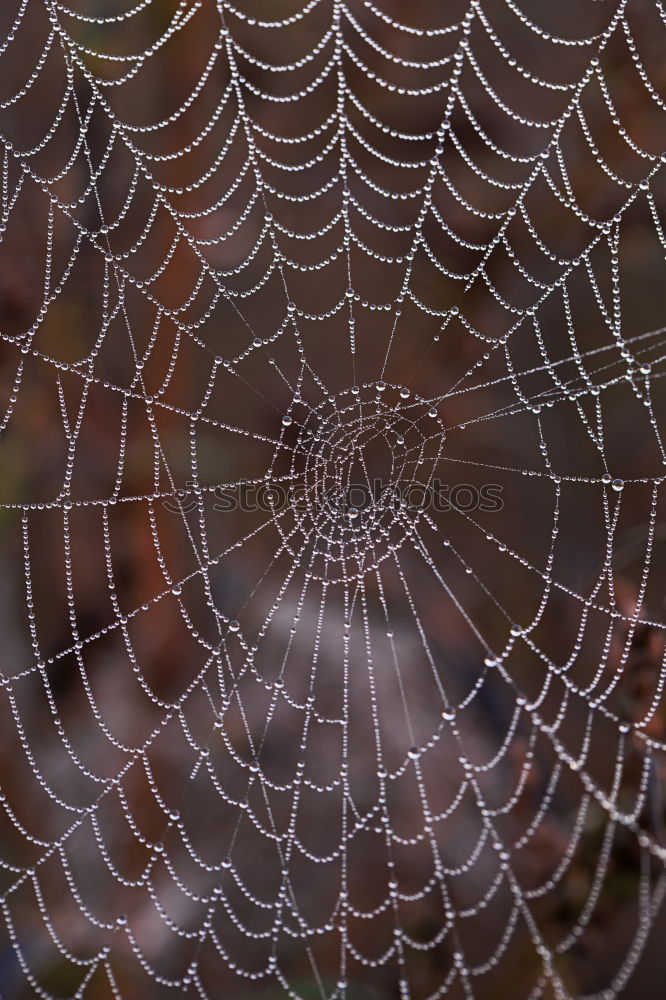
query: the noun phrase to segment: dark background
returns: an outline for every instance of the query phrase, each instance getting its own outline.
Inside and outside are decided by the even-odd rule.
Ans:
[[[31,0],[0,65],[6,191],[0,252],[0,398],[8,416],[0,438],[1,780],[7,814],[0,817],[3,901],[0,995],[6,1000],[39,995],[74,996],[89,967],[75,964],[108,947],[117,993],[125,997],[199,996],[196,983],[174,990],[145,973],[135,947],[165,979],[182,977],[195,956],[208,997],[285,996],[280,984],[235,977],[230,963],[261,969],[266,959],[264,939],[247,939],[218,906],[212,922],[230,960],[196,938],[207,910],[197,897],[222,884],[232,909],[259,934],[270,924],[218,870],[227,852],[253,894],[274,899],[281,870],[268,838],[260,836],[218,793],[210,775],[241,799],[271,698],[270,685],[288,648],[287,685],[294,699],[304,699],[320,602],[316,583],[301,602],[302,566],[281,597],[275,597],[293,562],[273,527],[212,564],[206,593],[194,552],[220,553],[261,523],[261,512],[215,512],[215,487],[264,476],[281,433],[280,476],[298,450],[296,429],[281,426],[301,365],[286,301],[296,304],[299,334],[312,370],[344,407],[355,383],[371,406],[405,269],[350,247],[357,353],[349,351],[346,257],[341,220],[314,240],[296,240],[284,230],[312,235],[341,210],[340,144],[319,158],[331,130],[303,146],[268,139],[260,130],[292,138],[321,125],[336,109],[337,73],[295,104],[267,100],[305,87],[325,65],[329,48],[291,73],[274,73],[251,60],[284,64],[306,57],[332,22],[329,1],[280,31],[247,22],[292,16],[293,1],[248,2],[225,22],[236,43],[243,104],[265,157],[310,166],[287,172],[258,157],[263,193],[250,169],[226,199],[249,154],[247,135],[238,126],[224,156],[200,185],[239,120],[237,91],[198,143],[232,76],[224,49],[186,112],[174,114],[201,78],[219,31],[219,12],[209,0],[121,86],[108,85],[132,64],[102,57],[140,54],[164,34],[179,5],[159,0],[129,20],[99,25]],[[655,2],[631,0],[625,22],[659,101],[643,83],[618,20],[599,62],[618,121],[592,79],[579,100],[597,157],[574,115],[568,117],[555,152],[551,130],[528,127],[501,111],[465,61],[459,85],[487,143],[457,103],[450,118],[461,151],[447,138],[441,163],[465,207],[440,178],[432,190],[437,213],[466,244],[488,247],[541,149],[559,199],[540,176],[522,201],[542,244],[540,250],[518,212],[472,285],[442,274],[422,246],[413,256],[411,289],[436,316],[405,300],[383,378],[436,405],[448,434],[438,473],[449,482],[501,485],[503,510],[436,519],[451,548],[432,555],[448,591],[409,544],[400,550],[411,594],[452,701],[460,704],[484,674],[483,650],[451,594],[495,650],[505,648],[511,621],[527,625],[537,613],[545,585],[506,551],[544,569],[548,556],[556,497],[527,398],[536,404],[550,467],[563,480],[552,588],[531,640],[582,689],[595,680],[611,718],[595,713],[585,773],[609,792],[623,723],[638,724],[656,701],[648,726],[627,736],[617,805],[628,812],[638,800],[634,832],[608,826],[608,810],[592,800],[565,872],[531,907],[543,938],[554,947],[580,916],[604,857],[602,888],[580,940],[556,962],[572,997],[606,988],[626,955],[646,906],[645,885],[658,895],[663,862],[636,843],[641,830],[657,848],[664,844],[662,668],[666,531],[661,487],[650,502],[664,463],[650,413],[663,428],[664,237],[654,219],[666,219],[666,182],[656,160],[666,148],[666,27]],[[383,133],[346,97],[347,119],[376,152],[349,135],[348,189],[354,203],[397,229],[380,232],[356,206],[348,210],[354,233],[378,255],[408,254],[419,201],[383,198],[371,185],[403,193],[424,184],[428,166],[404,171],[389,161],[431,161],[447,91],[407,98],[380,86],[345,53],[340,63],[348,92],[394,132],[431,135],[416,142]],[[527,778],[501,828],[506,843],[516,844],[533,822],[557,762],[552,743],[532,720],[547,670],[542,657],[520,640],[505,660],[509,682],[492,676],[456,723],[471,760],[490,761],[503,745],[521,691],[528,702],[497,766],[484,778],[489,801],[507,799],[523,767]],[[529,4],[529,16],[547,34],[598,41],[570,47],[536,35],[499,0],[481,8],[495,34],[526,71],[556,84],[580,80],[618,7],[608,0]],[[442,728],[426,657],[399,577],[389,559],[380,569],[419,746]],[[526,892],[553,877],[567,851],[585,788],[567,768],[534,833],[514,857],[518,882]],[[362,617],[352,624],[350,784],[358,807],[371,809],[379,791]],[[508,65],[476,14],[469,43],[490,86],[521,117],[546,122],[562,114],[572,92],[543,89]],[[394,679],[376,578],[367,579],[385,758],[398,771],[411,743]],[[479,1000],[529,996],[542,967],[521,919],[498,966],[469,986]],[[460,32],[427,36],[398,30],[354,0],[348,10],[379,46],[409,62],[436,61],[455,52]],[[344,608],[341,587],[330,587],[315,702],[322,715],[340,706]],[[353,906],[371,911],[386,895],[387,873],[379,833],[368,826],[349,853]],[[461,923],[459,944],[469,965],[481,964],[500,939],[513,901],[505,884],[489,905]],[[263,772],[277,783],[293,779],[302,715],[280,701],[262,751]],[[344,18],[343,37],[365,65],[395,86],[427,88],[449,77],[451,65],[422,70],[390,63]],[[433,810],[451,802],[462,778],[458,745],[447,732],[421,765]],[[337,794],[303,799],[297,832],[316,854],[336,847],[341,808]],[[330,914],[340,873],[293,861],[292,877],[303,912],[315,923]],[[478,806],[469,796],[436,835],[447,865],[461,865],[480,834]],[[622,997],[662,997],[664,918],[658,916],[644,954]],[[409,958],[412,1000],[433,994],[452,965],[454,945],[447,940]],[[462,3],[381,1],[382,12],[416,28],[454,25],[465,13]],[[432,255],[451,272],[471,272],[482,255],[452,238],[432,213],[422,228]],[[349,971],[348,1000],[399,1000],[396,965],[370,970],[357,963]],[[493,851],[484,849],[468,873],[450,880],[454,907],[473,910],[497,872]],[[417,941],[434,937],[444,921],[444,902],[431,894],[400,904],[400,924]],[[303,946],[283,934],[278,959],[291,988],[304,997],[322,996]],[[323,726],[309,739],[307,774],[324,784],[340,776],[340,739]],[[424,827],[410,768],[388,793],[395,825],[408,840]],[[375,957],[391,942],[393,915],[352,921],[355,946]],[[573,696],[556,731],[566,752],[576,755],[583,741],[589,705]],[[327,997],[338,975],[339,940],[329,932],[311,943]],[[418,894],[430,867],[419,846],[398,859],[400,891]],[[271,263],[270,237],[247,262],[269,211],[287,265],[247,295]],[[232,703],[221,732],[211,727],[223,697],[225,671],[239,673],[246,716]],[[566,689],[556,678],[537,709],[546,725],[556,718]],[[174,499],[195,476],[204,489],[195,509],[174,513]],[[94,999],[115,995],[101,962],[81,994]],[[123,13],[125,3],[78,2],[69,9],[91,17]],[[566,282],[537,307],[542,350],[527,311],[562,273],[575,261]],[[592,594],[606,559],[612,570],[581,632],[581,601]],[[49,37],[51,11],[61,29],[24,98],[9,100],[27,84]],[[194,683],[207,658],[199,636],[225,654],[203,684]],[[611,330],[615,266],[626,357]],[[301,392],[312,412],[322,403],[321,384],[306,371]],[[248,650],[277,599],[279,605],[247,675]],[[159,842],[193,896],[176,889],[167,864],[146,846]],[[118,788],[96,806],[97,828],[84,813],[125,766]],[[188,859],[180,829],[213,868],[208,874]],[[5,0],[0,29],[5,38],[21,4]],[[591,442],[598,398],[605,440],[601,452]],[[302,203],[276,196],[313,191],[331,181],[322,195]],[[604,472],[627,483],[619,494],[601,485]],[[275,794],[276,823],[288,823],[288,806]],[[580,256],[586,248],[605,316]],[[158,915],[155,896],[183,932],[178,934]],[[45,260],[52,241],[52,268],[45,300]],[[606,517],[622,504],[610,543]],[[180,237],[170,205],[196,244]],[[100,843],[127,884],[110,874]],[[110,113],[123,125],[111,144]],[[70,68],[74,88],[60,111]],[[139,880],[149,865],[153,896]],[[258,792],[250,806],[266,822]],[[640,589],[650,539],[650,572]],[[450,995],[466,996],[460,977]]]

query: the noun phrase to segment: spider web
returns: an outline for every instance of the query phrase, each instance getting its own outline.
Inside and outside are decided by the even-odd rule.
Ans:
[[[521,5],[509,0],[379,5],[368,0],[232,5],[220,0],[94,4],[20,0],[3,8],[2,352],[5,578],[0,885],[5,945],[0,985],[3,996],[427,998],[620,996],[639,964],[665,892],[663,812],[663,481],[662,404],[666,101],[661,95],[666,14],[659,0]]]

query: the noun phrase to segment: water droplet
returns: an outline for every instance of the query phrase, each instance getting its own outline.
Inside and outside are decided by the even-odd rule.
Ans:
[[[229,632],[238,632],[240,627],[240,623],[236,620],[232,620],[228,622]]]
[[[400,396],[404,399],[408,398],[410,395],[410,391],[407,387],[403,387],[400,391]]]
[[[284,426],[288,426],[292,424],[292,419],[289,415],[285,415],[282,419],[282,423]]]
[[[618,478],[617,478],[612,481],[612,489],[618,492],[622,491],[624,485],[624,481]]]

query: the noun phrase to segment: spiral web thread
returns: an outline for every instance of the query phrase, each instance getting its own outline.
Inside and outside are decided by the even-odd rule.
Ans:
[[[4,449],[50,466],[48,490],[35,477],[2,498],[5,536],[23,545],[25,606],[16,613],[22,638],[3,657],[4,754],[16,769],[3,794],[1,909],[8,948],[2,996],[364,997],[503,996],[496,984],[511,978],[513,997],[621,996],[644,951],[665,890],[661,803],[663,624],[656,604],[664,465],[659,392],[664,330],[637,328],[625,288],[641,269],[658,276],[664,253],[666,99],[661,96],[666,13],[660,1],[537,6],[529,15],[513,0],[408,6],[329,0],[239,8],[219,0],[142,1],[133,7],[20,0],[8,16],[0,58],[8,68],[0,108],[4,153],[2,235],[6,267],[32,232],[31,320],[3,328]],[[631,857],[631,931],[619,938],[603,985],[582,986],[574,959],[594,928],[620,844]],[[464,490],[443,514],[423,500],[435,480],[461,471],[470,483],[497,482],[518,523],[468,509]],[[80,581],[95,558],[105,589],[105,620],[86,630]],[[117,569],[140,535],[143,559],[156,568],[135,604]],[[180,627],[188,653],[160,675],[145,637]],[[377,462],[393,496],[355,507],[326,500],[372,480]],[[240,485],[264,488],[262,509],[226,515],[214,501]],[[633,224],[650,230],[650,254],[625,278],[621,251]],[[97,328],[81,332],[60,303],[71,294],[92,300]],[[39,405],[48,413],[53,455],[38,457]],[[635,684],[636,648],[650,650],[648,680]],[[393,503],[398,487],[416,483],[421,503]],[[571,574],[572,551],[583,548],[593,570]],[[175,66],[185,52],[192,58],[177,100]],[[629,451],[614,436],[616,419],[632,428]],[[62,693],[63,673],[78,693],[75,713]],[[51,544],[63,579],[56,583],[44,553]],[[112,412],[106,445],[90,442]],[[166,96],[145,105],[146,80]],[[550,900],[570,908],[555,922]]]

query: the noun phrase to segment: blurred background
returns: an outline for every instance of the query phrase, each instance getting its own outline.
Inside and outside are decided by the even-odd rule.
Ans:
[[[0,997],[39,997],[345,998],[351,1000],[597,996],[656,999],[663,995],[664,726],[663,679],[666,550],[663,481],[665,271],[666,15],[657,0],[480,3],[294,1],[128,0],[4,0],[0,12],[0,129],[4,149],[0,253],[0,713]],[[344,508],[324,514],[314,500],[317,482],[349,482],[361,454],[384,482],[495,487],[500,509],[424,511],[351,524]],[[219,510],[220,491],[245,483],[297,484],[306,497],[303,508]]]

